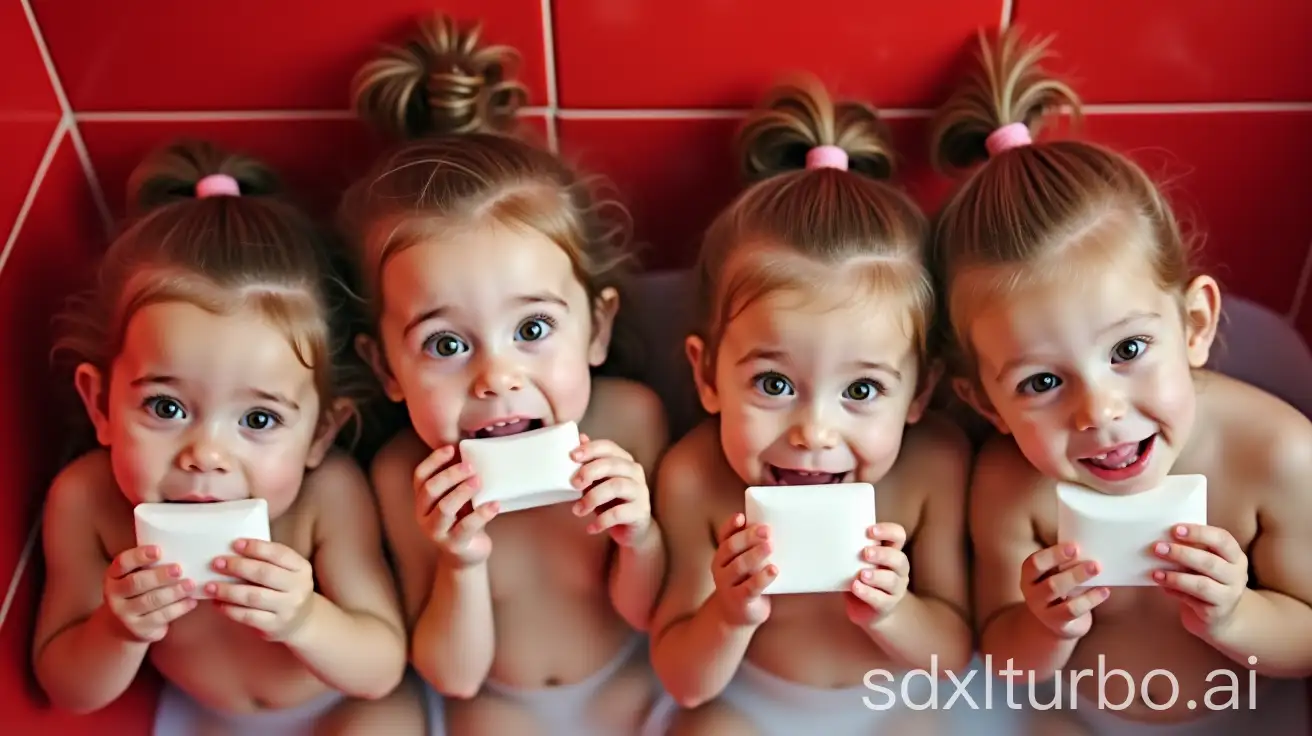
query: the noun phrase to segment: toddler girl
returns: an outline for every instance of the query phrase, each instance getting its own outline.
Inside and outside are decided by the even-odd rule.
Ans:
[[[820,84],[807,80],[778,87],[740,130],[737,153],[750,187],[711,224],[698,260],[703,328],[685,341],[702,406],[712,416],[671,447],[659,471],[658,517],[668,537],[671,571],[653,623],[653,665],[673,700],[688,710],[671,716],[669,733],[871,733],[895,699],[924,701],[931,677],[900,679],[907,669],[963,672],[973,653],[968,621],[964,495],[970,457],[964,436],[951,425],[923,416],[938,373],[929,347],[934,298],[922,255],[927,223],[913,201],[886,181],[893,168],[884,128],[871,106],[833,102]],[[867,481],[877,488],[879,524],[872,519],[864,559],[874,566],[842,593],[771,596],[762,593],[778,572],[771,560],[771,529],[744,523],[744,491],[748,486],[838,483]],[[651,731],[664,733],[666,713],[655,714]],[[867,674],[877,670],[872,682],[894,694],[892,699],[868,686]]]
[[[636,383],[593,375],[608,360],[626,262],[616,230],[581,178],[554,155],[509,135],[524,92],[513,79],[510,49],[480,46],[477,32],[440,17],[421,37],[367,65],[357,78],[356,103],[363,118],[404,140],[347,194],[343,211],[375,329],[359,343],[391,401],[405,402],[412,425],[380,450],[372,471],[389,543],[401,582],[414,667],[437,693],[449,697],[448,729],[459,734],[631,732],[647,713],[657,686],[645,662],[643,636],[663,574],[665,553],[660,531],[652,520],[646,478],[667,441],[663,411],[653,392]],[[584,494],[582,501],[499,514],[496,502],[470,508],[480,479],[459,456],[457,444],[464,438],[504,436],[569,421],[577,422],[585,436],[572,457],[582,465],[573,482]],[[443,716],[433,707],[429,725],[437,731]]]
[[[955,388],[1003,434],[986,444],[978,460],[971,496],[971,528],[977,568],[975,581],[982,648],[999,668],[1007,664],[1035,682],[1049,681],[1064,708],[1098,732],[1135,733],[1135,723],[1175,723],[1174,734],[1230,733],[1253,715],[1291,729],[1284,704],[1301,700],[1301,684],[1273,688],[1266,678],[1305,677],[1312,669],[1312,579],[1302,567],[1312,549],[1312,423],[1281,401],[1248,385],[1203,370],[1216,332],[1221,297],[1215,279],[1192,272],[1185,242],[1170,207],[1148,176],[1127,158],[1096,144],[1071,140],[1032,142],[1031,135],[1062,105],[1078,114],[1078,98],[1067,85],[1047,77],[1041,65],[1048,42],[1026,44],[1014,28],[991,44],[981,36],[980,69],[942,109],[934,131],[940,165],[960,167],[986,159],[942,208],[933,235],[937,274],[960,351],[962,372]],[[1080,587],[1102,568],[1074,545],[1056,545],[1055,483],[1063,480],[1119,497],[1152,489],[1173,474],[1202,474],[1208,478],[1208,524],[1179,524],[1152,550],[1170,570],[1156,573],[1149,587]],[[1295,701],[1281,700],[1277,691],[1293,688]],[[1121,669],[1123,677],[1096,674]]]
[[[101,447],[77,458],[54,480],[44,508],[43,539],[47,571],[33,650],[37,677],[54,705],[78,712],[99,710],[126,691],[147,657],[171,685],[160,708],[159,733],[219,732],[308,734],[314,729],[361,727],[368,707],[348,699],[380,699],[395,688],[405,669],[405,630],[380,541],[379,523],[366,477],[349,457],[332,449],[335,436],[353,411],[349,343],[336,321],[340,305],[323,240],[312,223],[292,206],[272,196],[277,184],[262,164],[206,145],[182,143],[159,150],[136,168],[129,185],[138,216],[106,253],[94,291],[71,308],[57,349],[76,360],[74,382]],[[267,501],[272,541],[238,540],[213,568],[237,581],[196,585],[155,546],[138,546],[134,537],[134,506],[142,502],[205,503],[251,498]]]

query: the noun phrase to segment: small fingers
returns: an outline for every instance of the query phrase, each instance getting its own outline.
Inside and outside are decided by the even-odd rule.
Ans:
[[[760,570],[768,561],[771,550],[769,541],[763,541],[739,555],[729,560],[723,567],[726,580],[730,585],[737,585]]]
[[[1207,576],[1182,572],[1158,570],[1153,575],[1155,581],[1163,587],[1174,590],[1204,602],[1214,605],[1219,605],[1226,601],[1227,593],[1227,586]]]
[[[455,458],[457,447],[453,445],[448,445],[436,449],[417,465],[412,476],[413,487],[418,491],[440,470]]]
[[[609,440],[590,441],[586,435],[580,435],[580,446],[570,452],[571,459],[579,463],[587,463],[598,458],[609,457],[632,462],[633,458],[631,454],[615,443]]]
[[[1226,530],[1211,526],[1191,524],[1182,524],[1175,527],[1173,534],[1179,539],[1202,545],[1211,550],[1227,562],[1233,565],[1244,565],[1246,556],[1231,533]]]
[[[1024,583],[1031,584],[1039,582],[1042,578],[1061,565],[1076,559],[1077,549],[1073,543],[1067,543],[1046,548],[1035,553],[1028,557],[1022,567],[1022,579]]]
[[[632,499],[636,497],[634,482],[627,478],[613,477],[591,488],[572,508],[574,514],[581,517],[594,512],[603,505],[619,498]]]
[[[586,489],[607,479],[619,478],[626,479],[632,482],[645,484],[641,466],[629,459],[604,457],[590,461],[577,471],[572,479],[573,486],[580,490]]]
[[[1050,604],[1065,597],[1073,590],[1099,573],[1100,565],[1095,561],[1088,561],[1051,576],[1037,584],[1044,602]]]
[[[778,568],[772,564],[768,564],[734,587],[736,590],[740,590],[746,599],[754,598],[762,596],[766,588],[778,576]]]
[[[893,571],[886,569],[872,569],[862,570],[858,580],[866,586],[882,591],[889,595],[896,595],[902,586],[903,578]]]
[[[295,583],[295,573],[268,562],[235,556],[227,556],[214,559],[214,566],[216,570],[269,589],[283,591],[290,590]]]
[[[159,560],[161,556],[161,549],[155,545],[148,545],[128,549],[116,557],[110,567],[109,576],[115,578],[123,578],[140,569],[148,566]]]
[[[880,589],[866,584],[860,580],[855,580],[851,587],[851,591],[856,597],[879,613],[887,612],[892,606],[895,601],[895,595]]]
[[[896,549],[902,549],[906,541],[906,531],[902,525],[889,522],[876,524],[868,529],[868,536],[873,540],[880,542],[884,545]]]
[[[415,501],[417,515],[421,517],[431,512],[435,504],[439,503],[444,500],[461,484],[472,485],[478,480],[473,467],[468,461],[452,465],[433,476],[417,488]]]
[[[145,570],[139,570],[123,578],[112,580],[109,585],[109,593],[119,598],[133,598],[154,590],[179,582],[182,572],[180,565],[172,564]]]
[[[239,539],[234,543],[233,547],[242,557],[265,562],[287,571],[296,572],[302,571],[308,566],[308,562],[298,553],[285,545],[279,543],[255,539]]]
[[[1209,549],[1205,549],[1182,544],[1171,544],[1159,542],[1154,545],[1154,552],[1164,559],[1171,561],[1188,570],[1196,572],[1223,583],[1238,582],[1231,579],[1233,567],[1223,558]]]
[[[268,611],[272,611],[274,606],[268,589],[246,584],[218,582],[206,584],[206,591],[214,600],[246,608]]]
[[[124,609],[129,614],[141,617],[146,617],[178,602],[189,599],[195,588],[194,582],[190,580],[185,580],[174,584],[152,590],[136,597],[127,600]]]
[[[1104,587],[1098,587],[1083,592],[1064,601],[1054,609],[1064,621],[1071,621],[1087,614],[1109,597],[1109,590]]]
[[[719,545],[714,559],[716,566],[723,567],[745,550],[768,539],[770,530],[764,525],[753,525],[742,529],[724,539]]]
[[[873,546],[865,548],[863,558],[869,562],[892,571],[898,575],[909,576],[909,560],[905,553],[894,547]]]
[[[640,503],[631,501],[616,505],[599,515],[587,528],[588,533],[596,534],[620,525],[631,525],[650,518],[650,508]]]
[[[219,610],[230,619],[234,621],[266,633],[273,631],[278,621],[277,614],[266,610],[229,604],[218,606]]]
[[[472,512],[458,522],[452,527],[450,536],[455,544],[460,545],[466,544],[473,540],[499,512],[501,506],[496,502],[489,502],[479,506]]]
[[[730,516],[716,531],[716,541],[717,547],[723,545],[726,540],[741,530],[746,526],[745,514],[737,513]]]
[[[472,503],[473,498],[477,491],[477,478],[470,478],[453,489],[438,502],[425,517],[432,525],[437,532],[443,534],[449,533],[457,521],[461,510],[466,506]]]

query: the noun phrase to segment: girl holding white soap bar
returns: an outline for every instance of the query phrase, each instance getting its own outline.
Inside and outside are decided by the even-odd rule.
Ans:
[[[100,446],[66,466],[53,483],[44,508],[43,539],[47,571],[34,647],[36,676],[55,706],[79,712],[96,711],[121,696],[147,658],[168,682],[157,717],[157,733],[309,734],[330,726],[383,732],[389,719],[372,703],[394,691],[405,671],[405,638],[397,597],[380,542],[380,525],[366,477],[346,454],[331,449],[341,427],[353,414],[354,398],[369,387],[367,368],[352,359],[345,324],[338,321],[343,299],[320,228],[277,195],[274,176],[258,162],[200,143],[181,143],[157,150],[135,170],[129,183],[134,220],[106,251],[96,287],[67,313],[56,355],[72,356],[74,381]],[[146,503],[202,504],[262,498],[269,540],[241,539],[209,563],[223,577],[199,585],[159,546],[137,546],[133,506]]]
[[[855,102],[834,103],[820,83],[809,79],[778,87],[738,134],[739,161],[751,186],[711,225],[699,256],[703,325],[685,344],[703,407],[713,416],[670,448],[659,473],[658,517],[669,539],[670,573],[654,622],[653,664],[681,713],[657,713],[651,729],[682,733],[721,733],[735,725],[767,733],[873,733],[877,723],[897,730],[888,713],[866,707],[862,698],[883,699],[864,683],[867,672],[884,668],[894,680],[877,682],[897,694],[899,674],[914,668],[964,671],[971,657],[964,530],[965,487],[971,451],[962,433],[948,423],[922,417],[938,373],[929,349],[934,300],[922,252],[928,224],[911,199],[887,182],[892,169],[886,133],[873,107]],[[864,570],[842,592],[769,596],[767,587],[778,573],[771,559],[771,530],[760,524],[745,525],[744,492],[748,486],[801,486],[857,482],[877,488],[879,523],[870,517]]]
[[[644,717],[658,685],[647,664],[643,636],[663,575],[665,555],[660,529],[652,521],[647,477],[667,441],[663,411],[655,393],[636,383],[593,375],[609,363],[628,257],[608,204],[594,199],[586,182],[551,153],[514,136],[515,113],[525,94],[513,77],[511,49],[480,46],[478,31],[439,17],[420,37],[366,65],[356,80],[356,104],[363,118],[401,141],[345,196],[344,213],[373,322],[359,343],[390,399],[405,403],[412,424],[381,450],[372,470],[407,614],[413,666],[442,699],[425,692],[431,729],[463,734],[624,732]],[[481,480],[459,449],[462,442],[572,424],[578,424],[579,443],[563,450],[580,467],[572,476],[581,500],[502,512],[496,500],[471,507]],[[560,490],[556,471],[543,484]],[[401,693],[419,705],[421,692]]]
[[[1278,720],[1280,685],[1265,678],[1301,678],[1312,672],[1312,579],[1305,567],[1312,551],[1312,422],[1287,405],[1258,389],[1205,370],[1221,310],[1217,282],[1190,269],[1189,248],[1165,199],[1146,173],[1127,158],[1097,144],[1071,140],[1033,141],[1030,136],[1049,115],[1080,111],[1075,92],[1043,71],[1047,42],[1027,43],[1015,27],[991,42],[981,33],[981,67],[944,107],[934,127],[937,163],[960,168],[984,161],[942,208],[934,228],[935,261],[958,349],[958,392],[1001,432],[980,452],[971,499],[971,535],[975,546],[977,611],[983,651],[1040,681],[1084,671],[1123,670],[1133,680],[1086,678],[1061,684],[1076,691],[1082,716],[1114,733],[1131,733],[1132,722],[1174,722],[1188,733],[1235,732],[1235,718]],[[1208,489],[1207,524],[1169,524],[1153,551],[1169,569],[1152,573],[1158,586],[1078,589],[1101,569],[1074,545],[1057,545],[1057,482],[1081,485],[1115,497],[1159,488],[1167,475],[1205,475]],[[1237,685],[1240,710],[1217,713],[1205,700],[1214,687],[1232,681]],[[1129,706],[1113,714],[1097,711],[1100,686],[1107,701]],[[1256,711],[1249,706],[1251,680],[1259,681]],[[1304,700],[1301,685],[1285,680],[1296,702]],[[1164,677],[1149,678],[1156,669],[1171,673],[1179,691]]]

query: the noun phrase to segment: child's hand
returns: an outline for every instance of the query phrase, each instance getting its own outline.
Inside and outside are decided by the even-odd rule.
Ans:
[[[462,513],[466,506],[470,506],[479,482],[472,467],[466,463],[453,463],[456,453],[456,446],[445,446],[434,451],[416,467],[413,476],[416,519],[437,547],[440,554],[459,567],[469,567],[485,563],[491,554],[492,543],[484,528],[499,512],[499,504],[495,501],[482,504],[476,509]]]
[[[107,568],[103,583],[104,603],[129,636],[141,642],[153,642],[161,640],[166,636],[170,623],[194,609],[198,603],[190,597],[196,585],[189,579],[181,579],[181,566],[174,564],[150,568],[146,567],[159,560],[161,552],[157,545],[130,548],[118,555]]]
[[[777,577],[777,568],[768,562],[771,549],[768,539],[768,527],[761,525],[746,526],[745,516],[741,513],[733,515],[719,532],[720,543],[712,561],[712,573],[716,588],[715,595],[729,625],[754,626],[763,623],[770,614],[770,603],[763,595],[763,590]]]
[[[909,560],[903,550],[906,540],[905,528],[895,523],[881,523],[868,528],[868,536],[877,543],[864,548],[863,559],[875,564],[875,569],[863,570],[852,585],[847,608],[848,617],[855,624],[864,628],[875,624],[884,619],[905,596],[909,583]]]
[[[1183,567],[1186,571],[1155,571],[1154,580],[1167,592],[1181,601],[1181,621],[1185,628],[1196,636],[1203,637],[1213,634],[1232,620],[1237,605],[1248,586],[1248,559],[1230,532],[1213,526],[1186,524],[1175,527],[1172,534],[1182,542],[1176,544],[1158,543],[1154,549],[1156,554]]]
[[[282,544],[250,539],[240,539],[232,546],[238,554],[216,558],[213,564],[216,570],[250,583],[212,582],[205,586],[206,592],[220,604],[219,608],[231,619],[260,631],[269,641],[284,641],[297,631],[308,617],[314,595],[314,581],[311,563],[294,550]]]
[[[650,496],[643,469],[628,452],[609,440],[592,441],[585,435],[580,435],[581,445],[571,453],[571,458],[582,465],[573,480],[575,487],[581,490],[587,489],[584,497],[573,506],[574,515],[581,517],[594,512],[597,516],[586,529],[593,535],[607,530],[618,545],[631,546],[645,538],[652,527]]]
[[[1075,588],[1098,574],[1100,567],[1097,562],[1079,560],[1077,546],[1067,543],[1042,549],[1026,559],[1022,567],[1020,584],[1027,607],[1047,628],[1059,637],[1076,640],[1087,634],[1092,625],[1091,611],[1109,596],[1109,590],[1104,587],[1092,588],[1072,597],[1068,597]]]

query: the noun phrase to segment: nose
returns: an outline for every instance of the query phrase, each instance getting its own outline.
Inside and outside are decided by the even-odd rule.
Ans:
[[[226,473],[230,468],[230,458],[222,442],[210,431],[198,431],[192,435],[180,454],[178,460],[180,467],[185,471],[197,473]]]
[[[1108,425],[1124,418],[1129,407],[1124,392],[1114,385],[1086,385],[1080,397],[1076,413],[1077,429],[1083,431]]]
[[[486,398],[496,396],[502,396],[521,389],[523,384],[522,372],[518,363],[496,356],[486,356],[479,366],[473,387],[474,395],[478,398]]]
[[[815,410],[801,412],[790,428],[789,441],[792,446],[799,449],[811,451],[833,449],[838,443],[838,432],[826,422],[820,412]]]

